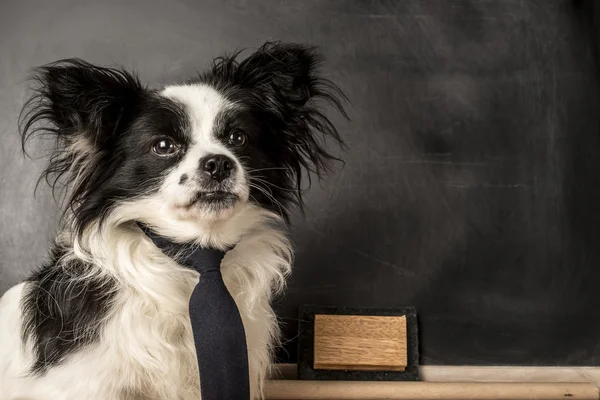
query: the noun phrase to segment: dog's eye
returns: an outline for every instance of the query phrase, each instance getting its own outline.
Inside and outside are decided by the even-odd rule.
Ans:
[[[174,154],[177,150],[177,148],[175,144],[169,139],[163,138],[158,141],[153,145],[153,149],[154,153],[160,156],[165,156]]]
[[[228,140],[229,144],[233,145],[234,146],[239,147],[243,146],[246,142],[246,136],[243,132],[239,131],[233,131],[230,135]]]

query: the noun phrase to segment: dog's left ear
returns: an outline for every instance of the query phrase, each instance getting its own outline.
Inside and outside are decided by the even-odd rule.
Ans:
[[[239,64],[236,73],[237,83],[241,86],[259,90],[263,96],[268,96],[272,106],[276,108],[283,106],[302,106],[316,93],[314,71],[320,60],[315,48],[304,45],[294,44],[267,43]]]
[[[333,104],[337,108],[342,108],[341,103],[345,98],[341,91],[330,81],[317,76],[317,69],[322,60],[315,47],[298,44],[284,44],[276,42],[268,42],[238,65],[235,72],[235,81],[240,86],[257,90],[262,96],[266,96],[271,106],[276,109],[283,107],[302,107],[313,97],[321,97]]]
[[[260,109],[269,112],[278,122],[278,133],[286,136],[288,144],[283,151],[288,152],[283,156],[296,178],[298,192],[300,188],[300,181],[303,169],[314,172],[319,176],[330,168],[330,162],[337,159],[324,146],[323,138],[328,137],[342,146],[343,141],[335,127],[324,113],[320,103],[327,103],[348,119],[342,105],[347,99],[337,85],[320,75],[318,69],[322,60],[315,47],[297,44],[267,43],[238,64],[224,62],[220,64],[221,68],[228,64],[229,72],[229,80],[242,89],[248,89]]]

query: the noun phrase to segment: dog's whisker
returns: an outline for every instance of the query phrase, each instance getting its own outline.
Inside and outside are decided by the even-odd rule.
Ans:
[[[286,170],[290,171],[291,170],[290,168],[282,167],[271,167],[273,168],[268,168],[250,169],[249,167],[248,172],[259,172],[263,171],[280,170]]]
[[[260,186],[259,185],[249,184],[249,186],[259,191],[272,201],[279,208],[281,212],[286,211],[287,215],[291,215],[291,212],[279,201],[272,195],[272,193],[267,192],[267,189]]]
[[[283,191],[296,193],[296,190],[288,188],[284,188],[276,185],[267,181],[256,176],[252,176],[250,179],[253,181],[265,184],[267,186],[269,186]]]

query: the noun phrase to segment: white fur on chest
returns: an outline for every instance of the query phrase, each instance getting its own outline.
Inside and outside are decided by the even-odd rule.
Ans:
[[[95,236],[91,252],[82,252],[76,245],[72,256],[87,259],[101,265],[98,272],[112,275],[118,281],[118,289],[113,306],[104,322],[100,341],[75,354],[59,366],[52,368],[41,378],[26,378],[24,374],[31,360],[29,349],[23,349],[19,333],[0,333],[0,337],[10,350],[0,351],[0,356],[6,356],[0,365],[0,399],[54,399],[58,400],[103,399],[109,400],[158,399],[196,400],[200,397],[197,364],[188,313],[189,296],[198,279],[197,272],[179,266],[165,256],[145,237],[127,230],[116,229],[100,238]],[[235,248],[226,254],[222,264],[224,280],[238,306],[245,327],[248,347],[251,387],[254,399],[260,397],[264,378],[271,361],[271,349],[278,336],[277,320],[270,304],[273,293],[281,289],[289,272],[291,256],[289,242],[281,232],[265,226],[249,230]],[[18,320],[19,314],[18,300],[20,296],[13,294],[0,308],[0,318],[4,320]]]

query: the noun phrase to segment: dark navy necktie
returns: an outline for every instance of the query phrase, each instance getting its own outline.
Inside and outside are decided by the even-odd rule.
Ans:
[[[199,367],[202,400],[249,400],[250,396],[247,346],[244,329],[238,308],[223,281],[220,269],[220,263],[226,253],[220,250],[199,247],[194,245],[173,243],[140,224],[142,230],[164,254],[177,260],[180,264],[200,272],[200,279],[193,291],[189,303],[189,311]]]

